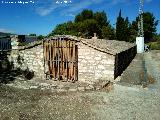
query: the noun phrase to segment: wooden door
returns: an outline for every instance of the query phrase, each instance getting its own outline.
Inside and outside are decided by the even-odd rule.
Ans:
[[[45,74],[51,78],[55,80],[70,81],[77,81],[78,79],[78,48],[75,41],[69,39],[57,38],[59,39],[55,39],[44,41],[44,57],[45,65],[48,65],[46,66],[45,67]]]

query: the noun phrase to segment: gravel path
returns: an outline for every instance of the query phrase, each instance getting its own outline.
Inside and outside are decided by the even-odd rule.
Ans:
[[[114,90],[108,93],[109,94],[101,93],[100,92],[99,96],[103,96],[103,99],[106,104],[101,106],[96,104],[93,108],[93,109],[99,118],[100,119],[104,120],[106,119],[111,120],[109,119],[116,120],[143,120],[160,120],[160,51],[153,51],[150,53],[145,53],[143,56],[145,61],[145,65],[148,74],[152,75],[153,79],[154,77],[155,82],[154,84],[150,84],[147,88],[144,88],[139,85],[138,86],[134,85],[129,87],[128,84],[123,86],[121,85],[115,84],[114,86]],[[126,72],[130,71],[127,68]],[[96,92],[95,95],[97,94]]]
[[[114,84],[114,89],[109,92],[104,91],[82,92],[71,92],[73,93],[68,92],[54,93],[50,91],[40,90],[39,89],[27,90],[9,87],[10,86],[0,85],[0,120],[160,120],[160,61],[160,51],[153,51],[149,53],[145,53],[143,57],[145,61],[145,65],[148,74],[151,74],[155,81],[153,84],[149,84],[147,88],[143,88],[140,84],[138,85],[133,85],[129,86],[128,84]],[[131,73],[130,68],[135,68],[135,71],[142,69],[137,69],[138,66],[141,66],[142,61],[141,61],[140,57],[136,57],[134,61],[137,61],[136,66],[131,63],[131,67],[128,67],[126,71],[124,72]],[[122,75],[121,79],[125,78],[127,82],[130,77],[126,77]],[[134,72],[135,76],[140,74],[138,72]]]

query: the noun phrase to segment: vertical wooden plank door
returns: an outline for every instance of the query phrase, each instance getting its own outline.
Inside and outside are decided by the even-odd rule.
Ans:
[[[73,82],[78,80],[78,48],[75,41],[69,39],[63,38],[59,38],[55,39],[44,41],[44,61],[46,66],[45,67],[46,70],[45,71],[46,76],[48,76],[53,79],[55,80],[68,81],[73,81]]]

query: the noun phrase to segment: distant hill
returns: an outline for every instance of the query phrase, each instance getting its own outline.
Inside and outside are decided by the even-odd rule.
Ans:
[[[8,33],[0,32],[0,38],[8,36],[13,35],[12,33]]]
[[[4,36],[11,35],[11,33],[8,33],[0,32],[0,36]]]

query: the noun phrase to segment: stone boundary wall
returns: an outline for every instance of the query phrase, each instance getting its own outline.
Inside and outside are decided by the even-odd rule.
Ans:
[[[114,80],[114,70],[115,56],[107,54],[107,53],[99,51],[84,44],[80,42],[78,45],[78,80],[83,82],[92,83],[90,84],[102,81],[107,81]]]
[[[13,62],[14,68],[21,68],[19,69],[24,70],[28,69],[29,71],[33,71],[35,76],[37,76],[43,78],[45,77],[44,72],[44,65],[43,50],[43,46],[42,42],[38,42],[30,44],[27,46],[21,46],[17,48],[19,49],[15,50],[12,50],[10,56],[7,57],[9,57],[9,61],[12,62]]]
[[[136,46],[133,47],[129,49],[124,51],[117,54],[116,53],[115,60],[115,68],[114,75],[114,79],[121,75],[123,72],[128,66],[134,58],[137,53],[136,48]]]

